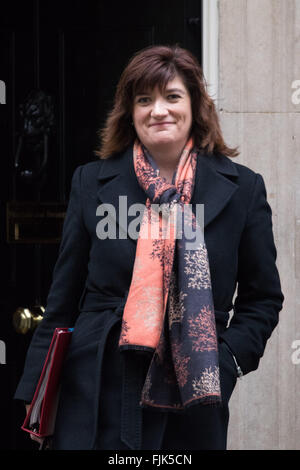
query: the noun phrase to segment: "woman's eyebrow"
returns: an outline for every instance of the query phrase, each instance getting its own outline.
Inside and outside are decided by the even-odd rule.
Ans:
[[[177,88],[166,88],[165,92],[169,93],[180,92],[178,93],[186,94],[186,93],[183,89]],[[151,93],[151,91],[141,91],[137,93],[136,94],[135,96],[150,95]]]
[[[166,92],[171,93],[178,92],[184,94],[185,94],[185,91],[183,89],[177,88],[168,88],[167,87]]]
[[[150,95],[152,93],[149,91],[141,91],[135,94],[136,98],[138,96],[146,95]]]

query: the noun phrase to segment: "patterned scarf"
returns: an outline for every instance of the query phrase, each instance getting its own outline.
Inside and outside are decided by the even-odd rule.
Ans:
[[[218,357],[218,347],[208,257],[202,229],[189,205],[193,191],[197,159],[197,153],[193,149],[193,140],[190,139],[183,150],[173,178],[172,184],[160,176],[157,165],[139,141],[135,141],[133,156],[135,172],[139,183],[148,196],[140,228],[132,279],[123,315],[119,347],[120,351],[131,349],[148,351],[153,354],[144,385],[140,403],[142,407],[157,407],[163,411],[177,411],[198,403],[205,404],[219,404],[221,400]],[[186,234],[188,228],[194,232],[194,242]]]

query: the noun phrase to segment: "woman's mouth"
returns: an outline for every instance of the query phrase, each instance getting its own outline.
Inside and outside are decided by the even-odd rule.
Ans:
[[[162,122],[154,123],[150,124],[150,127],[155,126],[162,126],[172,124],[174,124],[174,122],[165,121],[167,122]]]

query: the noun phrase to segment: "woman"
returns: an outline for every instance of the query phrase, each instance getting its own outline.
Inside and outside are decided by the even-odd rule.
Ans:
[[[98,160],[79,167],[75,170],[58,260],[56,264],[45,315],[34,336],[28,352],[24,372],[15,397],[30,403],[55,326],[75,326],[65,365],[53,444],[55,449],[226,449],[229,400],[238,376],[256,369],[263,354],[267,341],[276,325],[283,302],[272,230],[272,217],[262,176],[229,159],[239,154],[224,143],[214,105],[207,93],[201,68],[190,52],[178,47],[153,46],[137,53],[124,70],[117,88],[114,106],[101,133],[102,141]],[[145,207],[137,223],[134,203]],[[204,204],[204,224],[195,215]],[[154,223],[158,224],[155,236],[147,236]],[[234,313],[228,327],[229,312],[233,307]],[[189,238],[188,227],[192,230],[194,238]]]

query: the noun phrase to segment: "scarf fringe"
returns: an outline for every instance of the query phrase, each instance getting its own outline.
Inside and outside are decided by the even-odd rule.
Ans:
[[[212,408],[219,408],[224,406],[222,401],[219,395],[208,396],[200,397],[189,402],[184,405],[173,406],[161,405],[157,405],[149,401],[141,401],[139,404],[140,407],[144,409],[151,409],[156,410],[162,412],[169,412],[181,414],[185,414],[186,410],[194,406],[209,406]]]

